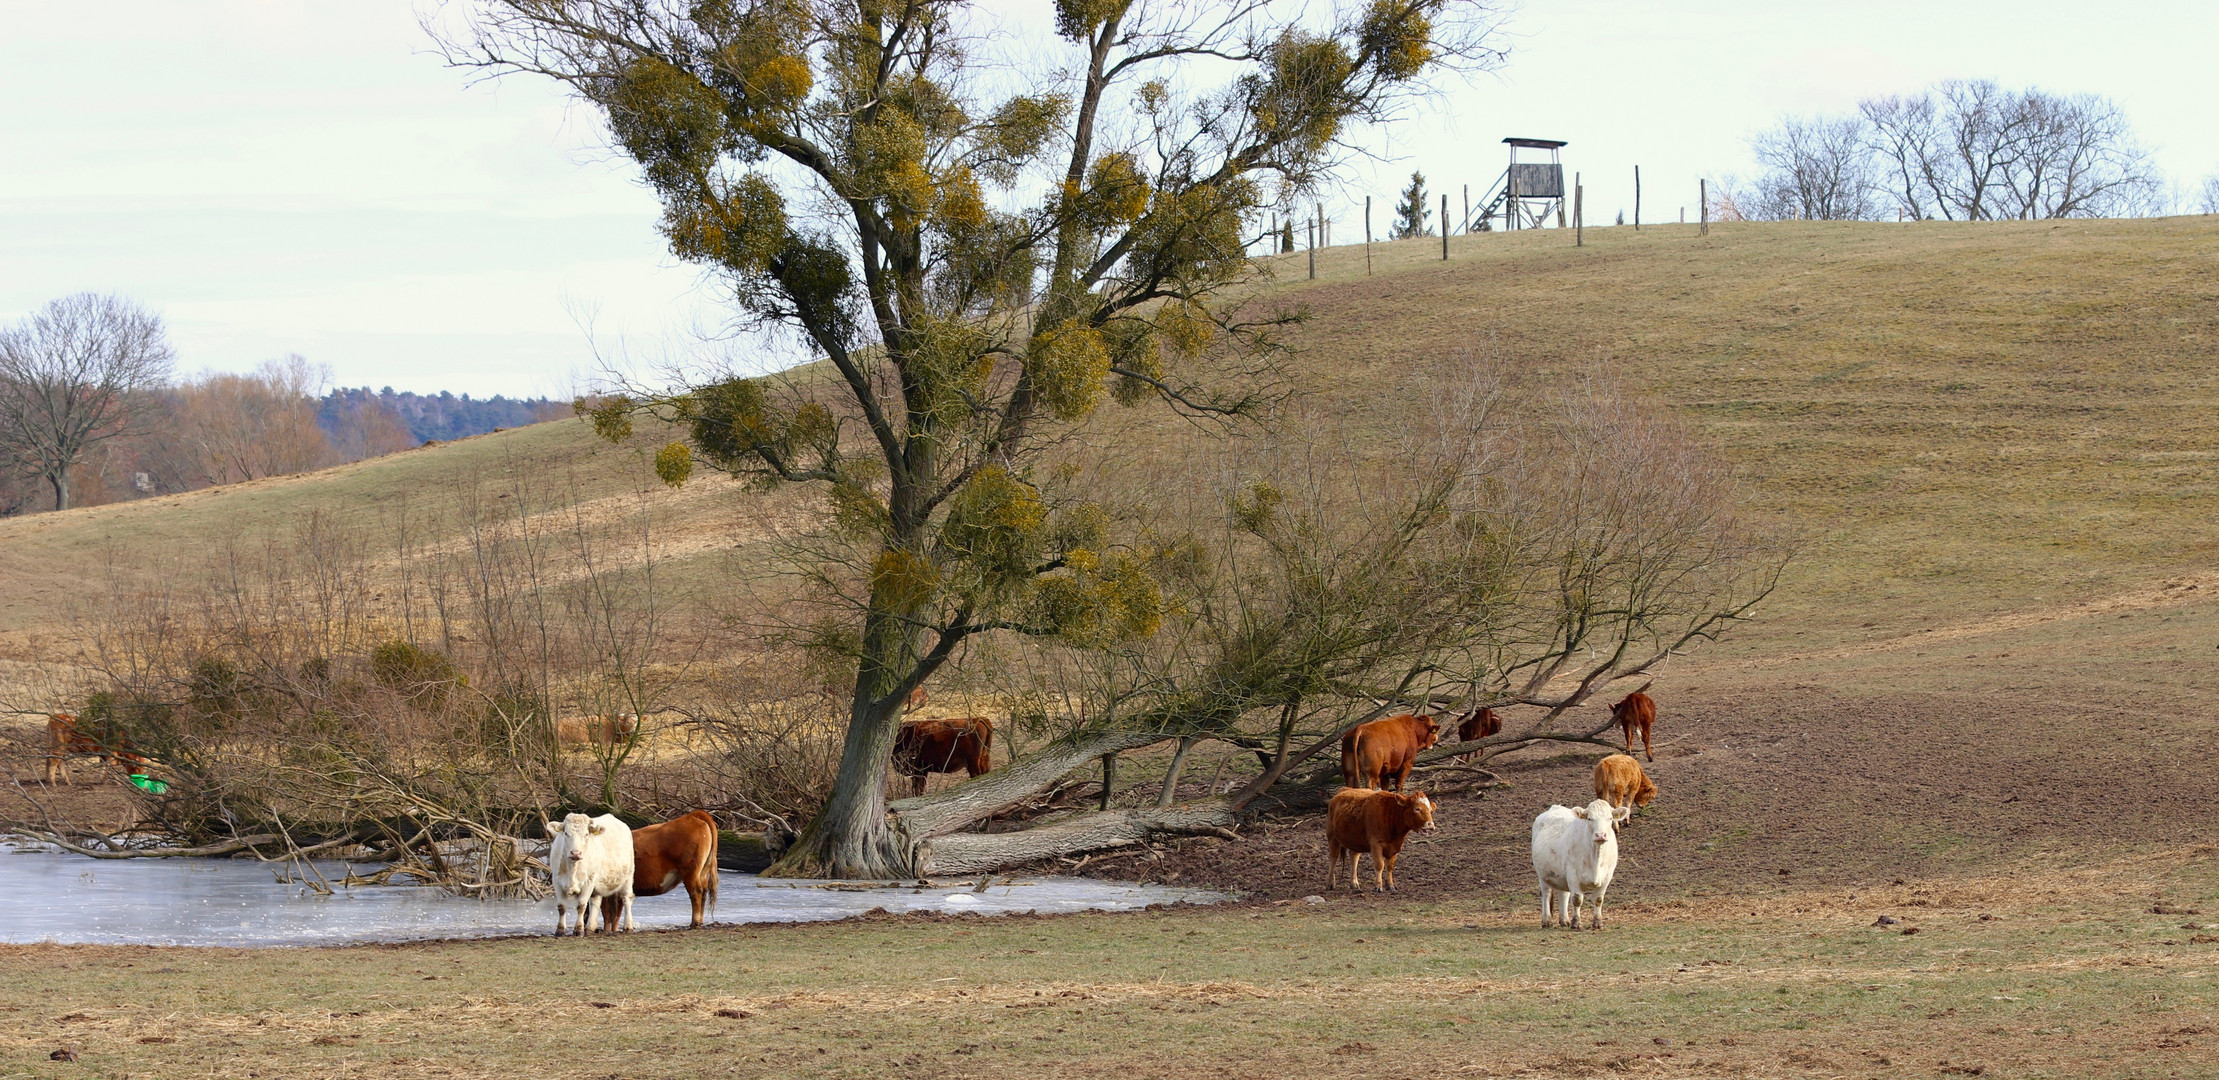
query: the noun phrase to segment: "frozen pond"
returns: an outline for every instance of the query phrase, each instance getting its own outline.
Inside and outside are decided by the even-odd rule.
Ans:
[[[0,848],[0,942],[252,946],[309,945],[552,933],[553,901],[481,901],[455,897],[430,888],[371,886],[321,895],[299,883],[278,883],[284,865],[229,859],[96,860],[72,854]],[[1005,885],[1000,877],[982,893],[952,882],[938,887],[836,885],[763,880],[748,874],[724,873],[720,881],[717,923],[835,920],[871,910],[1002,913],[1137,909],[1152,903],[1216,902],[1226,895],[1208,890],[1053,877],[1020,877]],[[688,925],[691,907],[682,889],[635,901],[635,918],[640,930]],[[317,864],[333,882],[345,875],[345,864]]]

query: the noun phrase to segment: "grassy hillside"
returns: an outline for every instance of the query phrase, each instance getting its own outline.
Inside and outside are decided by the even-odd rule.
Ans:
[[[1295,337],[1294,377],[1315,406],[1384,430],[1423,422],[1425,395],[1475,350],[1492,350],[1543,373],[1569,373],[1599,362],[1695,419],[1742,468],[1755,504],[1789,522],[1809,544],[1765,622],[1720,655],[1770,654],[1891,637],[1976,616],[2083,601],[2202,570],[2219,544],[2206,525],[2218,508],[2219,400],[2219,217],[2154,221],[1982,224],[1744,224],[1587,230],[1584,248],[1559,230],[1457,238],[1445,263],[1434,240],[1375,245],[1368,277],[1361,246],[1326,250],[1310,282],[1302,254],[1279,259],[1265,294],[1312,315]],[[361,526],[440,517],[467,481],[491,487],[520,480],[576,491],[582,500],[648,499],[677,554],[705,554],[747,539],[777,502],[711,482],[672,492],[652,484],[642,455],[667,436],[645,431],[627,447],[608,447],[568,422],[507,431],[317,473],[133,503],[0,521],[0,632],[21,649],[111,573],[290,528],[312,509]],[[1099,425],[1183,442],[1192,436],[1155,413],[1110,411]]]
[[[2210,566],[2219,413],[2219,217],[1977,225],[1808,223],[1718,225],[1704,238],[1691,226],[1588,229],[1584,248],[1556,230],[1455,240],[1444,264],[1435,241],[1378,246],[1367,279],[1360,248],[1329,251],[1311,283],[1298,257],[1282,264],[1283,291],[1316,316],[1300,343],[1319,388],[1383,419],[1422,416],[1415,399],[1456,364],[1459,351],[1489,346],[1542,370],[1569,371],[1600,361],[1695,418],[1742,468],[1755,502],[1791,522],[1811,545],[1770,611],[1770,631],[1744,636],[1739,648],[1767,651],[1893,635],[1970,616],[2085,599]]]

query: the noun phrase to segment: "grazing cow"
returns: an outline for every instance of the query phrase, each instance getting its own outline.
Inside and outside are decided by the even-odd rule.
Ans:
[[[633,929],[634,862],[630,828],[611,814],[591,818],[581,813],[571,813],[560,823],[544,823],[552,841],[547,859],[552,872],[558,908],[557,937],[563,934],[566,908],[574,908],[578,914],[578,936],[589,933],[603,897],[615,897],[625,930]],[[602,918],[602,931],[614,932],[614,919]]]
[[[1577,930],[1580,908],[1592,892],[1592,928],[1601,930],[1603,899],[1614,873],[1618,857],[1614,810],[1608,802],[1598,799],[1578,810],[1554,804],[1536,818],[1532,828],[1533,865],[1539,882],[1543,928],[1549,928],[1556,914],[1557,898],[1561,894],[1564,925]]]
[[[1394,866],[1409,832],[1435,830],[1433,805],[1425,793],[1405,794],[1347,787],[1335,794],[1328,807],[1326,841],[1329,857],[1328,891],[1337,887],[1338,868],[1343,852],[1349,855],[1352,890],[1361,891],[1359,880],[1361,858],[1367,853],[1374,857],[1375,891],[1395,891]]]
[[[1459,742],[1469,742],[1493,736],[1502,730],[1502,718],[1490,707],[1479,707],[1464,716],[1458,725],[1457,738]],[[1467,763],[1477,751],[1470,751],[1462,756]]]
[[[715,820],[705,811],[696,810],[672,820],[631,830],[634,865],[633,895],[655,897],[684,884],[692,907],[691,927],[704,926],[704,907],[712,919],[718,891],[718,832]],[[618,897],[610,896],[602,899],[602,925],[611,925],[617,917]]]
[[[130,740],[119,731],[103,736],[86,733],[77,726],[78,717],[68,714],[50,714],[48,725],[48,753],[45,760],[45,782],[49,785],[67,782],[66,758],[73,756],[94,756],[124,777],[134,773],[145,774],[150,760],[136,752]]]
[[[1653,762],[1653,753],[1650,748],[1650,733],[1656,712],[1654,700],[1644,693],[1654,680],[1645,684],[1612,707],[1613,719],[1620,725],[1626,744],[1626,753],[1631,754],[1633,747],[1633,738],[1637,728],[1641,739],[1644,755]]]
[[[563,746],[582,746],[594,744],[613,746],[635,735],[639,729],[639,717],[635,714],[626,714],[563,718],[557,721],[555,730],[558,743]]]
[[[929,773],[950,773],[963,769],[973,778],[991,771],[992,722],[986,717],[908,721],[902,723],[892,756],[895,771],[912,779],[912,796],[923,795]]]
[[[1622,824],[1629,820],[1635,805],[1648,806],[1655,798],[1659,791],[1636,759],[1627,754],[1613,754],[1598,762],[1593,773],[1593,784],[1596,796],[1614,807],[1617,823]]]
[[[1419,752],[1435,745],[1438,739],[1438,730],[1432,717],[1403,714],[1359,724],[1342,737],[1342,773],[1346,787],[1385,789],[1391,776],[1394,790],[1401,791]]]

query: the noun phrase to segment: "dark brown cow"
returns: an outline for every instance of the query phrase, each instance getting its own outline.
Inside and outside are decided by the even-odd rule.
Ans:
[[[1428,796],[1422,792],[1407,794],[1344,787],[1329,803],[1326,834],[1329,859],[1328,891],[1337,888],[1338,869],[1343,852],[1350,856],[1351,888],[1360,891],[1360,860],[1366,852],[1374,858],[1375,891],[1395,891],[1394,866],[1409,832],[1434,830],[1433,807]]]
[[[1490,707],[1479,707],[1463,717],[1458,727],[1457,738],[1458,742],[1469,742],[1493,736],[1502,730],[1503,723],[1499,714]],[[1467,751],[1462,759],[1468,762],[1477,751]]]
[[[951,773],[961,769],[974,778],[990,771],[993,727],[989,718],[974,717],[907,721],[902,724],[894,749],[893,764],[895,771],[912,779],[912,795],[923,795],[929,773]]]
[[[45,780],[50,786],[67,780],[65,758],[73,756],[94,756],[117,771],[118,776],[127,777],[133,773],[144,775],[150,763],[147,758],[137,753],[130,740],[118,731],[110,737],[96,737],[77,728],[77,717],[69,714],[50,714],[48,729],[49,752],[45,760]]]
[[[1403,714],[1361,724],[1344,734],[1342,741],[1342,771],[1346,787],[1385,789],[1390,776],[1395,790],[1401,790],[1419,752],[1437,744],[1438,730],[1432,717]]]
[[[661,895],[683,884],[692,906],[691,926],[697,928],[713,917],[718,890],[718,830],[715,820],[707,812],[697,810],[665,822],[631,829],[635,868],[633,892],[637,896]],[[613,926],[622,906],[622,896],[602,898],[603,926]]]
[[[1638,728],[1645,757],[1653,762],[1650,740],[1651,729],[1656,713],[1655,702],[1644,693],[1654,683],[1648,682],[1612,707],[1613,718],[1621,727],[1628,755],[1632,752],[1634,734]]]

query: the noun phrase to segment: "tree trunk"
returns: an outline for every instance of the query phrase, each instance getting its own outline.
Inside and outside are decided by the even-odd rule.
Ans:
[[[1196,737],[1184,737],[1180,741],[1173,758],[1169,765],[1156,803],[1157,807],[1167,807],[1173,803],[1184,762],[1197,741]]]
[[[66,469],[48,475],[48,479],[55,495],[55,508],[58,511],[70,509],[70,487]]]
[[[915,844],[889,813],[884,789],[900,724],[899,672],[911,662],[913,632],[901,618],[881,613],[891,608],[874,595],[872,613],[866,617],[863,657],[860,662],[840,768],[826,806],[782,857],[762,873],[767,877],[821,877],[884,880],[917,876]]]
[[[1054,743],[1029,756],[940,793],[894,801],[890,807],[906,835],[921,841],[965,829],[1020,803],[1068,773],[1105,754],[1142,747],[1170,739],[1171,735],[1140,731],[1116,731]]]
[[[1106,811],[1110,809],[1117,776],[1117,754],[1113,752],[1101,756],[1102,784],[1099,803],[1100,810]]]
[[[1146,842],[1153,836],[1165,834],[1223,834],[1239,821],[1240,811],[1229,799],[1215,798],[1180,806],[1091,813],[1066,822],[1008,833],[968,833],[945,836],[924,843],[919,862],[922,874],[958,874],[988,871],[1023,862]]]

